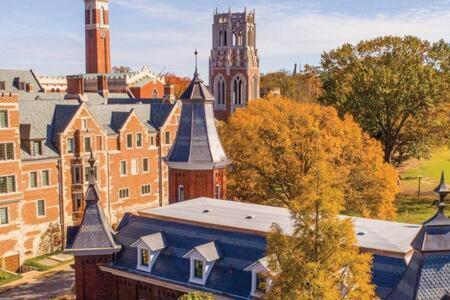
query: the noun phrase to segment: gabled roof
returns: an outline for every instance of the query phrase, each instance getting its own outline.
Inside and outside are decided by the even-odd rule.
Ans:
[[[219,251],[216,244],[214,242],[210,242],[195,247],[182,257],[186,258],[190,257],[193,253],[197,253],[201,255],[207,263],[218,260],[220,257]]]
[[[255,267],[260,266],[268,272],[270,272],[269,265],[270,261],[269,257],[264,257],[259,259],[255,262],[246,268],[245,271],[250,271],[255,268]]]
[[[89,185],[85,197],[85,206],[81,223],[76,229],[72,229],[68,235],[65,252],[74,254],[75,255],[82,255],[86,253],[90,255],[97,254],[111,254],[117,252],[121,249],[121,246],[116,243],[113,237],[113,231],[102,209],[96,184],[93,174],[93,170],[89,178]],[[93,162],[93,156],[91,151],[91,157],[90,161],[92,170],[95,161]]]
[[[213,107],[213,100],[212,96],[196,73],[194,78],[181,97],[182,109],[179,128],[176,139],[166,160],[169,165],[175,168],[184,169],[211,169],[228,165],[230,162],[227,158],[220,141],[215,123]]]
[[[131,247],[135,247],[142,243],[143,243],[152,251],[157,251],[165,248],[166,246],[166,242],[162,232],[147,235],[139,238],[136,242],[131,245]]]
[[[16,93],[20,91],[15,85],[14,87],[14,82],[16,78],[21,82],[30,83],[34,92],[37,92],[43,90],[40,84],[32,70],[22,70],[4,69],[0,69],[0,81],[5,81],[5,91],[8,92]]]

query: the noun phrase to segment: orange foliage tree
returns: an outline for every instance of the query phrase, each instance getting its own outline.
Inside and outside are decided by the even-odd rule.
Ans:
[[[174,85],[175,91],[175,96],[177,99],[186,88],[190,82],[192,80],[188,77],[182,77],[178,76],[173,73],[167,73],[165,76],[165,83]]]
[[[342,120],[335,109],[317,104],[309,104],[282,98],[253,100],[246,108],[236,111],[227,122],[220,127],[221,136],[228,155],[233,161],[233,167],[229,175],[228,186],[230,196],[237,200],[262,204],[290,207],[294,199],[300,199],[310,187],[311,181],[307,178],[311,176],[316,161],[326,165],[326,172],[321,174],[319,180],[331,182],[335,201],[343,203],[342,210],[348,212],[355,212],[367,217],[376,217],[384,219],[392,219],[396,217],[395,196],[398,191],[398,174],[392,166],[384,162],[381,144],[368,136],[348,114]]]

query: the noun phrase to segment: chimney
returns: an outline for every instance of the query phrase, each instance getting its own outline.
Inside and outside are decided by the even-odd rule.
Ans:
[[[31,83],[26,83],[26,92],[33,92],[33,87]]]
[[[109,96],[109,92],[108,83],[107,77],[104,75],[102,74],[97,76],[97,89],[98,93],[105,97]]]
[[[75,95],[75,98],[78,98],[78,95],[83,95],[84,93],[84,79],[83,75],[73,75],[71,76],[67,76],[67,88],[66,92],[67,94],[67,98],[72,99]]]
[[[164,87],[164,95],[163,99],[166,101],[171,101],[175,100],[175,88],[173,84],[166,84]]]

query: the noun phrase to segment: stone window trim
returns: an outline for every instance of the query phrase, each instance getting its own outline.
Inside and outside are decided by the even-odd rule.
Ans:
[[[46,200],[40,199],[36,201],[36,214],[38,218],[42,218],[46,216],[46,205],[45,201]]]
[[[50,170],[46,169],[48,170],[41,170],[41,186],[43,187],[47,187],[51,185],[51,183]]]
[[[133,134],[126,134],[126,148],[129,149],[133,148]]]
[[[119,164],[119,172],[121,177],[127,176],[127,161],[125,160],[121,160]]]
[[[165,131],[165,143],[166,145],[170,145],[170,135],[171,137],[170,131]]]
[[[88,129],[88,118],[81,118],[81,129],[87,131]]]
[[[8,129],[9,127],[9,114],[8,110],[6,110],[2,109],[1,111],[0,109],[0,129]]]
[[[6,141],[2,141],[2,143],[0,143],[0,162],[8,161],[16,159],[15,158],[15,147],[14,142]]]
[[[73,193],[72,196],[72,212],[75,213],[80,212],[82,208],[83,204],[83,194],[81,193]]]
[[[72,137],[70,137],[66,139],[67,143],[67,153],[69,154],[73,154],[75,151],[75,139]]]
[[[0,207],[0,227],[2,226],[6,226],[10,224],[9,209],[8,207],[4,206],[5,207]]]
[[[135,136],[136,144],[136,148],[142,148],[143,144],[143,134],[141,133],[136,133],[136,138]]]
[[[144,157],[143,159],[142,157],[142,173],[149,173],[150,167],[149,163],[149,159],[148,157]]]
[[[146,196],[151,194],[151,184],[145,184],[141,186],[141,196]]]
[[[85,136],[84,139],[84,151],[85,153],[89,153],[91,151],[92,147],[92,138],[89,136]]]
[[[37,189],[39,188],[39,184],[38,173],[37,171],[30,171],[29,174],[29,189]],[[34,175],[34,178],[32,178],[33,176],[31,175]]]
[[[127,187],[125,188],[123,188],[119,189],[119,199],[129,199],[129,188]]]
[[[0,176],[0,182],[2,178],[3,179],[7,181],[5,181],[5,186],[6,192],[2,193],[0,189],[0,195],[4,195],[17,193],[17,176],[14,174],[6,174]],[[8,186],[8,179],[12,177],[13,179],[13,185],[12,187]],[[10,190],[12,191],[9,191]]]
[[[81,164],[77,164],[72,166],[72,184],[82,184],[83,182],[82,170],[82,166]]]
[[[34,156],[42,155],[42,140],[31,140],[30,143],[31,143],[30,152],[31,155]]]

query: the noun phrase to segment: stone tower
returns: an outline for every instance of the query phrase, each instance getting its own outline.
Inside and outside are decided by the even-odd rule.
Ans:
[[[220,119],[225,119],[237,108],[245,106],[250,101],[259,97],[260,82],[259,61],[258,52],[256,48],[256,34],[255,11],[249,12],[246,10],[242,13],[218,13],[216,9],[214,16],[214,23],[212,27],[212,46],[209,71],[210,71],[209,86],[214,95],[215,100],[214,105],[215,116]]]
[[[179,127],[176,139],[165,161],[169,167],[169,202],[172,203],[202,197],[222,199],[226,198],[226,170],[230,162],[227,158],[220,141],[215,124],[213,107],[214,103],[214,99],[208,89],[200,78],[196,70],[193,79],[181,96],[182,108]]]
[[[109,20],[109,0],[85,0],[85,22],[86,56],[86,73],[111,73],[110,43]]]

